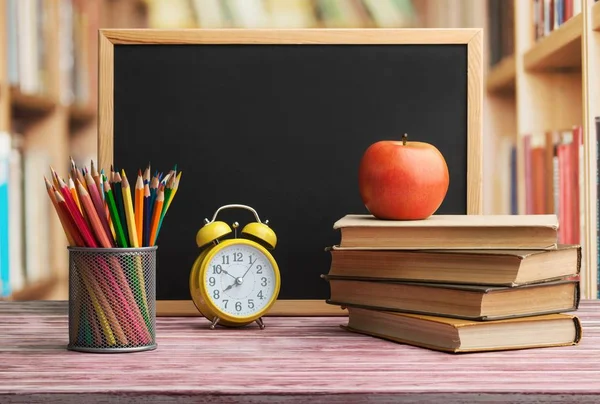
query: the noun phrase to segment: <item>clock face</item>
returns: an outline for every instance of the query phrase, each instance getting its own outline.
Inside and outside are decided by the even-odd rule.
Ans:
[[[233,316],[243,317],[252,315],[262,310],[270,301],[276,289],[276,276],[270,261],[260,250],[252,246],[243,244],[233,244],[225,247],[218,251],[207,265],[204,281],[209,297],[216,306],[223,312]]]

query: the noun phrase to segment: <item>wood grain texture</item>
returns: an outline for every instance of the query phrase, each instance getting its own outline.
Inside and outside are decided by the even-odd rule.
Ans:
[[[582,66],[581,53],[581,40],[583,32],[583,13],[580,13],[567,20],[559,27],[543,38],[539,39],[523,56],[524,62],[524,68],[527,70],[539,70],[563,68],[573,68]]]
[[[467,47],[468,55],[468,63],[467,102],[468,104],[467,115],[467,214],[471,214],[478,215],[483,213],[483,128],[482,124],[483,94],[483,34],[480,29],[471,39],[468,43]]]
[[[326,303],[322,300],[287,300],[279,299],[274,304],[267,314],[266,317],[275,316],[342,316],[347,315],[347,311],[335,306]],[[158,300],[156,306],[157,316],[201,316],[196,308],[192,300]]]
[[[600,301],[583,301],[577,313],[583,323],[583,338],[578,346],[455,355],[408,346],[345,331],[339,328],[347,319],[331,317],[273,317],[265,320],[266,328],[260,331],[256,326],[239,329],[208,329],[208,320],[186,317],[163,317],[157,319],[157,350],[139,353],[102,355],[67,351],[67,302],[0,302],[0,403],[84,403],[112,402],[155,403],[280,402],[284,403],[425,402],[461,403],[482,400],[493,402],[566,402],[591,403],[600,401]]]
[[[99,58],[98,62],[99,66],[98,78],[99,82],[98,97],[98,164],[100,168],[108,169],[113,162],[114,107],[114,47],[110,40],[100,32],[99,35]]]
[[[514,93],[516,76],[516,63],[514,54],[505,57],[488,71],[486,81],[486,90],[491,93]]]
[[[108,29],[100,30],[100,34],[114,44],[266,44],[466,44],[479,33],[481,29],[466,29],[242,29],[192,29],[174,30],[152,29]]]

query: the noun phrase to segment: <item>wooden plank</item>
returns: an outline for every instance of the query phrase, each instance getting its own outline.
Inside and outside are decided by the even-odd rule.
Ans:
[[[596,31],[600,31],[600,3],[596,2],[592,5],[591,15],[592,13],[592,29]]]
[[[338,306],[330,305],[321,300],[280,300],[276,301],[266,316],[343,316],[347,315],[347,311],[342,309]],[[201,316],[196,308],[192,300],[158,300],[156,303],[157,316]]]
[[[467,214],[471,214],[478,215],[483,213],[483,138],[482,134],[483,130],[482,122],[483,96],[483,47],[482,43],[483,35],[481,30],[469,40],[467,53],[468,65],[467,94],[467,193]]]
[[[524,55],[524,66],[526,70],[549,70],[571,68],[580,68],[582,64],[581,57],[581,41],[583,29],[583,12],[572,17],[545,37],[538,40]]]
[[[162,317],[157,319],[157,350],[120,356],[69,352],[65,349],[68,337],[67,302],[0,302],[0,334],[3,340],[0,350],[4,365],[0,373],[0,399],[3,403],[94,402],[125,402],[134,396],[141,402],[255,402],[268,399],[273,402],[416,402],[469,402],[487,399],[496,402],[599,402],[600,391],[600,301],[582,301],[578,313],[583,325],[583,338],[578,346],[453,355],[395,343],[345,331],[338,326],[346,324],[346,319],[333,317],[270,317],[264,330],[251,326],[240,329],[208,328],[209,323],[196,318]]]
[[[438,44],[468,44],[473,37],[481,34],[479,29],[465,28],[467,29],[285,29],[281,30],[273,29],[246,29],[242,30],[230,29],[213,29],[207,30],[197,29],[175,30],[158,29],[146,30],[118,29],[106,29],[100,30],[100,35],[106,38],[113,44],[232,44],[373,44],[421,44],[425,43]]]
[[[22,93],[19,88],[13,86],[10,89],[10,97],[12,109],[16,115],[20,116],[41,115],[45,115],[51,113],[56,108],[57,104],[56,100],[49,96],[45,95],[32,94]]]
[[[514,92],[515,88],[516,72],[516,65],[515,56],[511,55],[502,59],[499,63],[491,68],[487,75],[486,86],[487,91],[491,93],[497,93]]]

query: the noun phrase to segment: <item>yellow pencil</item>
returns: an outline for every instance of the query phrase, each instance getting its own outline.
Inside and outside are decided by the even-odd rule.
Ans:
[[[124,208],[127,224],[128,233],[129,237],[129,241],[132,247],[139,248],[139,244],[137,235],[136,224],[133,207],[132,198],[128,181],[124,170],[122,170],[122,195]]]
[[[69,189],[72,196],[79,210],[83,213],[80,201],[79,200],[78,194],[73,180],[69,175]]]

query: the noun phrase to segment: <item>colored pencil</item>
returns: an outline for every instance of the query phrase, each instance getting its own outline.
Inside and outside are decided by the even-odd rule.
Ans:
[[[97,247],[97,244],[82,214],[78,209],[73,200],[70,192],[68,188],[62,179],[58,178],[60,188],[59,190],[63,197],[67,207],[70,214],[73,218],[75,222],[76,226],[79,230],[83,238],[85,246],[90,247]]]
[[[168,210],[176,194],[179,187],[180,180],[182,173],[181,171],[177,174],[169,200],[167,203],[167,210]]]
[[[68,180],[69,184],[69,189],[73,199],[78,207],[79,211],[83,213],[80,201],[79,200],[74,182],[71,176]]]
[[[128,247],[124,234],[119,213],[117,209],[113,195],[112,190],[107,180],[105,180],[104,184],[104,188],[106,197],[113,225],[115,227],[116,239],[117,245],[122,248]]]
[[[122,170],[122,190],[124,207],[127,218],[130,243],[133,248],[139,248],[138,233],[135,221],[136,221],[131,194],[131,188],[124,170]],[[141,257],[137,256],[135,258],[135,265],[137,276],[132,276],[132,288],[136,290],[135,298],[143,316],[147,326],[150,327],[150,319],[147,304],[147,300],[145,290],[145,281],[142,266]],[[138,179],[138,183],[141,182],[141,175]]]
[[[150,199],[151,201],[149,185],[147,182],[144,186],[144,216],[143,239],[143,246],[148,248],[149,244],[149,240],[151,219],[151,210]]]
[[[108,237],[110,242],[110,247],[115,247],[115,241],[109,225],[105,205],[100,197],[95,181],[89,172],[86,173],[85,179],[88,185],[88,190],[95,209],[105,233]]]
[[[170,177],[164,190],[165,194],[164,195],[164,200],[159,221],[157,232],[157,238],[160,232],[164,218],[167,212],[168,206],[168,202],[170,201],[172,194],[174,182],[176,178],[169,173]]]
[[[158,225],[160,219],[160,215],[162,211],[162,207],[164,202],[164,191],[162,187],[158,189],[155,205],[153,208],[153,213],[151,225],[150,240],[150,245],[152,246],[156,245],[156,241]]]
[[[103,226],[97,211],[93,203],[89,193],[86,191],[82,183],[77,179],[77,190],[81,198],[81,203],[87,214],[89,218],[93,232],[100,244],[100,247],[111,248],[112,244],[109,238],[109,234],[107,234]]]
[[[128,225],[124,203],[123,195],[122,190],[122,179],[120,174],[115,171],[114,174],[114,181],[111,185],[113,196],[118,213],[121,220],[121,224],[123,231],[125,241],[127,246],[132,246],[131,241],[129,235]]]
[[[124,170],[122,170],[121,195],[123,199],[122,201],[124,212],[126,218],[128,234],[129,245],[134,248],[139,248],[139,244],[137,234],[135,215],[132,201],[131,188]]]
[[[60,222],[67,239],[70,246],[76,245],[74,239],[72,235],[73,231],[70,226],[61,209],[59,208],[55,193],[56,191],[54,187],[44,175],[44,179],[46,186],[47,192],[52,203],[59,217]],[[79,242],[83,243],[82,238]]]
[[[144,214],[144,186],[142,176],[140,171],[136,180],[135,191],[135,208],[134,206],[135,221],[137,233],[137,238],[139,246],[143,246],[143,236]]]

